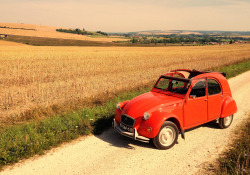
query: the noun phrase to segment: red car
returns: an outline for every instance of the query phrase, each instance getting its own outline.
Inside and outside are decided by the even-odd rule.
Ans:
[[[225,73],[193,70],[181,69],[173,70],[160,76],[158,80],[151,91],[141,95],[131,100],[117,103],[117,108],[115,112],[115,117],[113,121],[113,128],[123,135],[140,141],[147,142],[152,140],[155,146],[160,149],[170,149],[177,141],[179,133],[181,133],[182,138],[185,138],[184,132],[188,129],[218,119],[220,128],[225,128],[229,127],[233,119],[233,114],[237,112],[237,107],[235,101],[232,97],[231,92]]]

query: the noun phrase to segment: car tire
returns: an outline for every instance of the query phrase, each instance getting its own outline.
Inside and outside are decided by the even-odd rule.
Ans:
[[[156,147],[163,150],[168,149],[172,147],[176,144],[178,137],[179,133],[179,129],[177,127],[174,123],[169,121],[165,121],[161,127],[156,137],[154,139],[153,137],[153,142]]]
[[[233,120],[233,115],[230,115],[230,116],[223,118],[219,118],[219,124],[220,128],[225,129],[223,128],[228,128],[231,124]]]

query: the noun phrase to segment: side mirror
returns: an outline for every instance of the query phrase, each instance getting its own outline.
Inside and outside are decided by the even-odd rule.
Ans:
[[[178,84],[178,81],[174,80],[172,80],[172,84]]]
[[[190,95],[189,97],[192,99],[196,99],[196,95]]]

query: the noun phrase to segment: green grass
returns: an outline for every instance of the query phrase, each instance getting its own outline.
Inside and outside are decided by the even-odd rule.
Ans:
[[[140,94],[151,90],[151,88],[145,88],[121,94],[101,106],[95,106],[91,108],[86,108],[70,113],[52,117],[44,119],[40,121],[33,121],[26,123],[9,127],[1,130],[0,135],[0,167],[12,163],[14,163],[21,159],[30,157],[35,154],[42,154],[44,150],[47,150],[60,144],[71,140],[83,135],[87,135],[91,133],[99,134],[103,131],[111,126],[111,121],[114,116],[115,106],[116,102],[121,101],[132,98]]]
[[[26,158],[38,153],[42,153],[44,149],[45,150],[49,149],[53,146],[55,146],[61,143],[77,138],[77,136],[81,135],[90,134],[90,127],[87,122],[78,115],[68,115],[66,116],[54,117],[49,120],[45,120],[40,122],[31,122],[28,124],[17,126],[13,126],[9,128],[2,131],[0,137],[0,166],[5,165],[11,163],[17,162],[19,159]]]
[[[143,93],[147,92],[151,90],[153,84],[150,86],[135,90],[127,92],[121,93],[114,98],[108,101],[102,105],[96,105],[91,108],[87,107],[81,110],[79,110],[65,114],[46,118],[39,120],[31,121],[27,122],[17,125],[6,127],[0,130],[0,167],[6,165],[16,162],[21,159],[30,157],[36,154],[42,154],[44,151],[56,146],[64,142],[67,142],[78,137],[83,135],[87,135],[91,133],[98,134],[102,133],[103,131],[111,126],[111,121],[114,116],[115,106],[116,102],[131,99]],[[219,69],[221,71],[225,71],[230,77],[240,73],[247,71],[249,68],[250,60],[237,64],[233,66],[224,67]],[[235,74],[231,74],[232,71]]]
[[[99,34],[95,34],[93,35],[88,35],[88,37],[95,38],[109,38],[109,36]]]
[[[246,61],[241,62],[237,64],[232,65],[225,67],[221,68],[220,71],[222,72],[226,72],[227,76],[227,78],[230,78],[242,73],[248,70],[250,70],[250,60],[246,60]]]

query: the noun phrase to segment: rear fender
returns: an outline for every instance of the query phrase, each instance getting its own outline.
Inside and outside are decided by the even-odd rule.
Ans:
[[[231,97],[229,96],[225,98],[222,105],[221,118],[224,118],[228,116],[232,115],[237,112],[237,106],[235,100]]]

